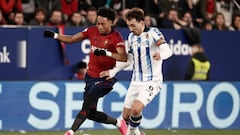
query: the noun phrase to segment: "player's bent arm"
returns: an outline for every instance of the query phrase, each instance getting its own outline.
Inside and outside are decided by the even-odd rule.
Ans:
[[[80,32],[74,35],[64,35],[58,34],[57,38],[55,38],[65,43],[71,43],[69,44],[73,43],[83,40],[84,38],[83,34]]]
[[[160,56],[162,60],[164,60],[170,57],[171,55],[172,57],[172,53],[171,49],[170,49],[168,44],[166,43],[164,43],[159,46],[160,50]]]
[[[111,57],[117,60],[118,61],[127,62],[128,58],[128,56],[127,55],[124,47],[118,47],[117,49],[117,53],[112,53]]]
[[[112,69],[109,70],[109,77],[111,77],[111,78],[115,76],[117,73],[125,68],[126,68],[131,65],[133,58],[132,54],[127,54],[127,60],[128,61],[124,62],[117,61],[116,66]]]

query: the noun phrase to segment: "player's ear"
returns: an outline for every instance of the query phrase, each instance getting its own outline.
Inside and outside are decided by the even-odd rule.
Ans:
[[[110,20],[108,20],[109,24],[113,25],[114,21]]]

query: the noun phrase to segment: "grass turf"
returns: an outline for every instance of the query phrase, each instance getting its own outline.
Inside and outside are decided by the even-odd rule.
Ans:
[[[146,134],[147,135],[240,135],[240,130],[144,130],[144,131]],[[64,133],[64,131],[33,131],[35,132],[17,131],[19,132],[13,131],[15,132],[0,131],[0,135],[38,135],[63,135]],[[116,130],[85,130],[83,131],[79,131],[74,134],[76,135],[120,135],[120,133]]]

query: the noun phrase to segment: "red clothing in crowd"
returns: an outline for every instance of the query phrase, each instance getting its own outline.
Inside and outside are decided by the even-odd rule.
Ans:
[[[14,11],[20,11],[24,10],[22,8],[22,4],[21,0],[0,0],[0,9],[2,10],[3,14],[8,14]]]
[[[213,0],[207,0],[207,1],[206,5],[207,3],[206,7],[207,13],[214,13],[215,9],[215,1]]]
[[[61,4],[62,10],[63,13],[69,15],[67,16],[71,16],[73,12],[77,11],[78,9],[78,5],[77,0],[71,0],[69,3],[68,0],[61,0]]]

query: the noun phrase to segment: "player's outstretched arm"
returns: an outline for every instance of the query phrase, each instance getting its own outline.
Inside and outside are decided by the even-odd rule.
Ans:
[[[57,39],[58,40],[65,43],[71,43],[69,44],[74,43],[80,41],[83,39],[84,39],[84,37],[82,33],[80,32],[74,35],[65,35],[59,34],[55,32],[49,30],[45,30],[43,34],[44,37],[49,38]]]
[[[103,77],[107,77],[106,76],[110,78],[112,78],[120,71],[126,68],[132,64],[132,60],[133,58],[132,54],[127,54],[127,62],[125,62],[117,61],[116,65],[113,69],[107,70],[100,72],[100,74],[99,74],[101,78]]]
[[[118,47],[117,49],[117,53],[113,53],[112,56],[112,58],[116,59],[118,61],[127,62],[128,58],[128,56],[124,47]]]

